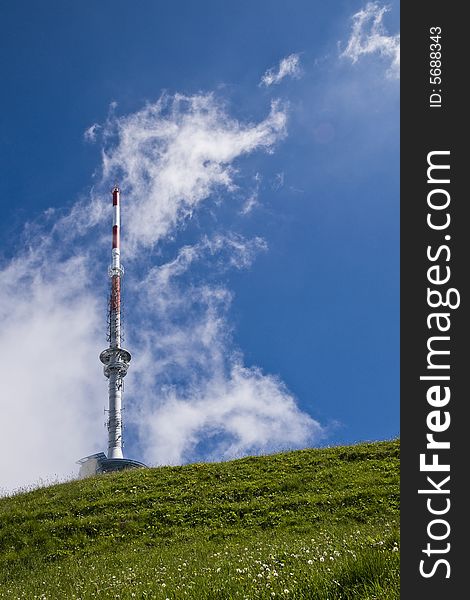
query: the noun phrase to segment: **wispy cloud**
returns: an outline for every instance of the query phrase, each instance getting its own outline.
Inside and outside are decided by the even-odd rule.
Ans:
[[[300,78],[302,74],[302,70],[300,64],[300,55],[294,53],[281,60],[277,68],[272,67],[265,72],[260,81],[260,86],[264,86],[268,87],[274,84],[278,84],[286,77]]]
[[[272,184],[272,188],[274,191],[278,191],[280,189],[284,186],[284,182],[285,176],[284,172],[279,172],[281,173],[277,173]]]
[[[345,48],[340,57],[349,59],[355,64],[361,57],[366,55],[377,54],[387,60],[389,67],[386,72],[388,77],[393,78],[399,78],[400,60],[400,34],[393,35],[389,35],[383,23],[384,15],[390,10],[389,6],[381,5],[377,2],[368,2],[364,8],[353,15],[352,19],[353,23],[351,35]]]
[[[230,232],[226,235],[218,233],[210,237],[204,234],[198,243],[181,247],[176,257],[171,261],[161,264],[156,269],[151,269],[149,273],[150,278],[158,276],[159,285],[160,289],[163,284],[167,285],[169,281],[175,277],[186,273],[195,262],[202,260],[206,257],[210,257],[213,261],[212,268],[218,272],[224,271],[231,268],[241,269],[250,267],[259,252],[267,250],[267,245],[264,239],[257,237],[248,240],[239,234]]]
[[[260,173],[256,173],[254,180],[254,187],[248,195],[241,208],[238,214],[245,216],[250,214],[256,207],[260,205],[259,198],[259,194],[262,177]]]
[[[258,192],[255,190],[249,195],[241,209],[240,208],[239,214],[243,215],[247,215],[251,213],[255,208],[255,207],[259,205],[258,198]]]
[[[96,124],[93,124],[85,130],[84,135],[85,140],[91,142],[95,142],[97,137],[97,135],[101,127],[99,124],[95,123]]]
[[[150,441],[145,449],[145,457],[150,463],[179,464],[186,459],[218,460],[239,457],[246,454],[301,447],[311,442],[314,436],[317,441],[324,433],[319,424],[299,409],[294,398],[280,380],[272,376],[263,374],[258,368],[247,368],[235,363],[227,376],[207,380],[206,385],[183,397],[171,388],[167,390],[160,407],[147,407],[145,417],[142,421],[142,439]]]
[[[284,137],[286,130],[286,113],[279,102],[273,102],[268,116],[262,121],[253,125],[243,124],[231,118],[211,93],[189,97],[180,95],[172,97],[165,96],[158,101],[129,116],[113,119],[108,124],[109,136],[113,131],[118,142],[106,150],[104,156],[104,175],[106,179],[118,178],[134,208],[126,225],[128,234],[127,251],[135,251],[138,247],[154,245],[170,233],[196,210],[199,204],[216,192],[230,192],[236,188],[232,177],[237,173],[233,163],[237,158],[257,150],[271,151],[276,143]]]
[[[2,412],[9,426],[0,437],[1,487],[11,488],[48,478],[70,476],[77,458],[105,447],[102,410],[106,403],[106,383],[97,357],[105,342],[105,274],[110,217],[109,188],[118,177],[126,204],[124,254],[130,263],[124,284],[127,312],[127,343],[134,356],[126,382],[128,455],[132,449],[151,464],[174,463],[198,459],[228,458],[236,455],[312,444],[325,433],[321,425],[299,409],[295,399],[280,379],[244,363],[242,351],[233,342],[230,320],[232,295],[225,278],[229,269],[248,269],[259,253],[267,251],[266,241],[259,237],[246,238],[239,232],[204,229],[197,241],[189,245],[182,240],[190,216],[216,194],[219,202],[235,202],[238,183],[237,158],[257,151],[272,152],[286,134],[286,111],[275,101],[263,121],[243,124],[230,116],[222,103],[209,93],[192,96],[166,96],[131,115],[118,118],[113,110],[102,130],[104,140],[102,181],[91,191],[90,198],[78,202],[66,213],[47,211],[44,226],[26,227],[27,245],[31,247],[0,267],[0,329]],[[176,250],[170,259],[161,260],[161,249],[168,238]]]
[[[210,284],[185,278],[194,263],[219,254],[230,257],[234,268],[245,268],[250,265],[257,251],[265,249],[265,244],[258,238],[247,240],[230,236],[205,241],[196,247],[184,247],[174,261],[152,269],[142,289],[143,296],[140,306],[147,306],[147,319],[157,320],[158,326],[151,328],[139,327],[139,358],[133,366],[132,381],[139,382],[139,398],[132,412],[134,425],[139,431],[140,447],[149,463],[174,464],[196,459],[222,459],[253,453],[305,446],[325,436],[324,428],[298,407],[296,400],[279,378],[263,373],[260,368],[244,366],[242,353],[233,346],[228,316],[232,295],[225,286]],[[214,267],[224,268],[225,260],[215,260]],[[151,298],[158,299],[149,305]]]

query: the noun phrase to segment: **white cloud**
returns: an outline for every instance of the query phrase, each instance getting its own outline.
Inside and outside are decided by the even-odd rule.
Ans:
[[[363,9],[353,15],[352,19],[353,21],[352,32],[345,50],[341,53],[341,57],[350,59],[355,64],[361,56],[373,54],[378,54],[386,59],[389,63],[389,67],[387,71],[387,76],[391,78],[398,78],[400,66],[400,34],[389,35],[383,23],[383,16],[391,9],[387,6],[383,6],[376,2],[369,2]]]
[[[257,237],[248,240],[239,234],[231,233],[224,235],[219,233],[209,238],[205,234],[197,244],[183,246],[174,260],[170,261],[150,270],[146,280],[148,284],[148,278],[158,278],[160,286],[167,285],[170,279],[187,272],[193,263],[203,259],[206,255],[220,257],[212,266],[220,271],[232,268],[241,269],[250,267],[259,251],[267,250],[267,245],[264,239]]]
[[[265,375],[257,368],[247,368],[235,363],[227,377],[212,377],[202,386],[191,390],[191,394],[180,397],[175,389],[169,388],[160,406],[147,409],[142,425],[142,439],[149,442],[144,446],[146,459],[151,463],[178,464],[196,455],[202,440],[207,447],[200,452],[205,459],[213,460],[228,459],[244,455],[305,446],[323,436],[324,431],[319,424],[299,409],[293,397],[282,382],[273,376]]]
[[[177,464],[189,460],[213,460],[231,458],[247,454],[302,447],[315,443],[325,435],[325,428],[298,407],[296,400],[279,378],[263,373],[258,367],[244,367],[242,354],[233,347],[227,315],[233,295],[224,286],[180,281],[195,263],[220,252],[229,252],[237,269],[249,266],[257,249],[265,249],[260,239],[249,240],[222,238],[216,241],[182,249],[174,261],[153,269],[141,290],[144,295],[139,304],[157,319],[158,325],[153,329],[140,327],[139,340],[132,343],[139,348],[137,361],[133,365],[131,380],[134,387],[139,383],[139,395],[132,412],[134,425],[139,431],[140,449],[150,464]]]
[[[99,124],[95,123],[86,129],[84,133],[84,137],[86,141],[92,142],[96,141],[97,136],[98,132],[101,127]]]
[[[286,132],[286,112],[275,102],[266,118],[258,123],[241,123],[230,117],[211,94],[166,97],[129,116],[118,118],[112,113],[104,127],[103,179],[86,200],[78,200],[67,213],[48,210],[43,225],[25,225],[28,249],[0,268],[0,376],[2,417],[7,424],[0,438],[0,489],[37,483],[41,479],[63,478],[77,472],[75,461],[92,452],[107,449],[102,410],[107,401],[107,385],[97,356],[105,343],[105,272],[111,217],[109,189],[118,176],[125,202],[123,252],[125,258],[134,252],[124,283],[128,343],[133,358],[125,386],[126,418],[136,438],[127,433],[126,454],[157,463],[216,458],[314,443],[323,432],[321,426],[298,408],[294,399],[280,379],[244,365],[241,351],[233,344],[229,314],[232,294],[224,281],[228,269],[246,269],[267,246],[261,237],[246,238],[236,232],[205,231],[197,243],[181,246],[174,259],[148,268],[148,253],[135,252],[162,242],[170,235],[175,243],[189,215],[213,194],[223,192],[223,201],[234,201],[237,178],[236,159],[257,150],[270,152]]]
[[[0,439],[0,488],[13,489],[20,486],[37,484],[40,479],[50,480],[70,476],[76,471],[74,462],[92,450],[102,430],[101,421],[105,387],[97,361],[97,353],[102,325],[98,319],[97,301],[87,286],[86,263],[82,256],[59,261],[42,243],[33,253],[21,255],[0,271],[0,348],[2,432]]]
[[[126,224],[127,238],[127,251],[135,252],[138,247],[151,246],[160,241],[192,214],[199,204],[216,192],[231,191],[235,188],[233,177],[236,171],[233,165],[237,158],[257,150],[271,151],[275,143],[285,136],[286,113],[278,102],[273,102],[270,113],[265,119],[257,124],[243,124],[231,118],[211,94],[188,97],[179,95],[172,98],[165,97],[132,115],[114,120],[107,126],[115,129],[119,142],[104,154],[104,165],[105,177],[109,179],[118,178],[133,209]]]
[[[260,204],[259,199],[259,191],[262,178],[261,173],[256,173],[253,179],[255,184],[253,189],[244,202],[242,207],[239,212],[239,214],[245,216],[249,214]]]
[[[279,84],[285,77],[289,76],[295,78],[300,78],[302,74],[302,70],[300,66],[300,55],[294,53],[281,60],[277,68],[271,68],[266,71],[262,77],[259,85],[268,87],[274,84]]]
[[[238,212],[242,215],[247,215],[251,213],[255,207],[259,205],[258,198],[258,193],[257,191],[253,191],[248,197],[244,203],[240,211]]]
[[[272,184],[272,188],[274,191],[278,191],[280,189],[284,186],[284,182],[285,176],[284,172],[281,172],[276,174],[274,181]]]

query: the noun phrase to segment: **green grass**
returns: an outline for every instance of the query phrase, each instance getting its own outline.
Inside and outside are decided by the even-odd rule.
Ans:
[[[331,448],[302,450],[227,462],[147,469],[110,474],[39,489],[0,500],[0,599],[83,600],[87,599],[224,600],[238,599],[347,600],[399,600],[399,440]]]

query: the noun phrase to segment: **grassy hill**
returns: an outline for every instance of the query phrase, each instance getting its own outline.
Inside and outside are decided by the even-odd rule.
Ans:
[[[233,599],[358,600],[390,600],[399,598],[399,440],[321,449],[310,449],[220,463],[154,468],[110,474],[48,487],[0,500],[0,599],[14,600],[157,599],[229,600]]]

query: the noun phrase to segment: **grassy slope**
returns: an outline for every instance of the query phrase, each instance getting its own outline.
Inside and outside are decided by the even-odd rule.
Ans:
[[[323,449],[313,449],[243,459],[230,462],[147,469],[111,474],[44,488],[0,500],[0,598],[52,599],[131,598],[226,600],[234,598],[349,599],[390,600],[399,598],[398,581],[399,440]]]

